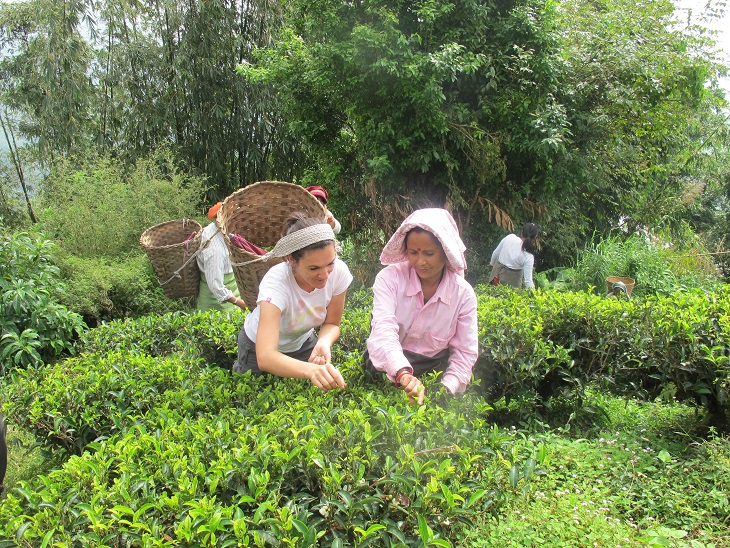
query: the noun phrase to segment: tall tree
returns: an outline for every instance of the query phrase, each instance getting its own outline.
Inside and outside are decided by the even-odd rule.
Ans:
[[[539,220],[564,251],[546,253],[564,264],[593,231],[607,232],[624,216],[637,223],[653,223],[681,204],[679,197],[688,185],[685,173],[696,168],[697,154],[719,122],[718,111],[725,103],[711,83],[722,68],[713,57],[711,44],[694,28],[677,27],[671,0],[615,1],[587,0],[397,1],[366,0],[354,2],[300,0],[293,3],[295,15],[275,46],[261,53],[255,66],[243,66],[241,72],[250,80],[268,82],[277,87],[295,131],[320,159],[321,173],[361,210],[369,211],[362,221],[391,229],[407,211],[424,203],[451,204],[472,229],[471,244],[493,243],[485,236],[494,222],[508,228],[527,220]]]
[[[712,37],[703,26],[679,18],[671,0],[645,0],[641,2],[618,0],[572,1],[562,2],[557,24],[563,29],[560,51],[565,64],[565,76],[561,87],[560,100],[568,114],[572,134],[567,161],[561,162],[553,172],[552,180],[566,190],[571,199],[557,201],[551,205],[555,227],[552,236],[555,246],[548,246],[558,265],[569,259],[571,250],[577,248],[594,233],[605,234],[621,222],[630,233],[639,227],[654,227],[680,217],[683,211],[697,202],[688,201],[686,196],[706,186],[717,173],[709,152],[727,147],[727,120],[722,110],[726,104],[716,79],[725,69],[718,61]]]
[[[414,205],[451,203],[465,224],[474,217],[487,217],[505,227],[512,227],[512,218],[532,217],[544,210],[540,202],[557,189],[546,186],[546,175],[558,155],[564,154],[569,130],[566,113],[555,97],[563,62],[556,54],[557,42],[553,25],[555,4],[533,1],[407,1],[317,2],[302,0],[294,3],[295,14],[275,47],[260,53],[256,67],[241,67],[244,76],[276,85],[294,129],[320,159],[322,170],[354,209],[368,208],[368,218],[389,232]]]
[[[4,56],[1,71],[5,77],[2,99],[5,104],[23,115],[22,135],[37,144],[40,159],[49,162],[56,155],[81,150],[88,145],[88,122],[93,88],[89,80],[89,67],[93,53],[81,33],[93,30],[89,3],[82,0],[62,0],[50,2],[39,0],[34,2],[4,5],[0,19],[0,47],[16,54]]]
[[[0,40],[8,53],[0,63],[0,71],[8,76],[3,102],[24,115],[23,135],[37,145],[43,160],[91,148],[103,154],[110,153],[131,163],[162,145],[172,146],[190,170],[209,176],[210,199],[216,199],[245,184],[264,178],[295,178],[301,171],[302,155],[285,133],[276,108],[276,96],[268,86],[247,84],[236,76],[235,69],[257,46],[268,45],[281,17],[279,3],[266,0],[190,0],[186,2],[110,0],[97,6],[78,0],[35,0],[0,7]]]

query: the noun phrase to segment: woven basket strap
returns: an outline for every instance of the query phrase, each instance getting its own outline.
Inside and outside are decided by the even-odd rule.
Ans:
[[[274,255],[267,253],[267,254],[248,261],[242,262],[232,263],[232,266],[237,267],[244,266],[252,263],[259,262],[266,262],[270,259],[275,257]]]
[[[182,266],[175,270],[170,278],[164,282],[160,282],[160,286],[164,286],[171,281],[177,278],[181,278],[180,272],[189,264],[191,260],[195,259],[199,253],[205,249],[210,243],[212,240],[221,230],[219,226],[217,226],[217,230],[208,240],[202,241],[198,249],[184,262]]]

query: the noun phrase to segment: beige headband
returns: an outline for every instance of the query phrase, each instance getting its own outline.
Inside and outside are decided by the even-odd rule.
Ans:
[[[335,235],[330,225],[325,223],[321,223],[302,229],[298,230],[279,239],[274,248],[262,256],[252,260],[241,263],[232,263],[232,266],[243,266],[255,262],[261,261],[265,262],[272,258],[276,258],[285,257],[312,244],[328,240],[335,241]]]

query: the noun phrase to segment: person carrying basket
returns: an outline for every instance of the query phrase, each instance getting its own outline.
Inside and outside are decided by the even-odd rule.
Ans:
[[[246,310],[246,303],[241,299],[234,275],[228,249],[216,219],[223,202],[219,202],[209,209],[207,216],[213,220],[202,232],[203,243],[196,259],[201,273],[198,296],[196,302],[196,308],[201,311],[214,310],[228,311],[233,310],[237,307],[242,310]]]
[[[353,279],[347,265],[337,257],[335,234],[330,225],[319,219],[309,218],[301,214],[294,214],[285,222],[284,235],[269,253],[253,261],[265,261],[272,257],[286,257],[285,261],[270,268],[260,281],[256,307],[246,318],[238,336],[238,354],[232,370],[238,374],[250,371],[254,374],[269,373],[280,377],[305,378],[322,390],[341,389],[347,386],[340,372],[331,362],[331,347],[340,336],[340,323],[344,309],[346,291]]]

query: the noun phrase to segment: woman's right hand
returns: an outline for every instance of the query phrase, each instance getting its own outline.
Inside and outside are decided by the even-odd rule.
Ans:
[[[342,389],[345,388],[346,384],[339,370],[330,363],[319,364],[315,363],[308,364],[307,375],[310,381],[318,388],[322,390],[327,391],[338,388]]]
[[[400,384],[400,388],[404,390],[409,396],[409,403],[413,404],[417,402],[419,406],[424,403],[425,395],[425,387],[417,377],[406,373],[401,376],[399,380]]]

